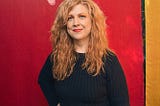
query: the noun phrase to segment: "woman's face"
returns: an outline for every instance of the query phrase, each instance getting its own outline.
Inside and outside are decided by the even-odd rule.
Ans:
[[[77,4],[79,5],[74,6],[72,10],[69,13],[68,19],[67,22],[67,30],[69,34],[74,41],[88,41],[89,39],[89,35],[91,31],[91,18],[89,14],[88,9],[87,7],[81,4]]]

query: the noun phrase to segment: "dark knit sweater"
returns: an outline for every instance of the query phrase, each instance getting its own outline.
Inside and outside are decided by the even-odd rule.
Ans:
[[[57,106],[58,103],[60,103],[60,106],[129,106],[129,99],[127,87],[125,77],[123,71],[117,58],[114,54],[109,53],[109,56],[106,57],[106,59],[103,59],[105,72],[106,73],[102,72],[96,76],[89,75],[86,70],[87,69],[82,69],[82,67],[81,66],[85,59],[85,54],[81,53],[77,53],[77,60],[73,70],[73,73],[67,78],[61,81],[58,81],[52,77],[52,67],[53,63],[50,61],[50,57],[49,55],[39,75],[38,82],[48,102],[49,106]]]

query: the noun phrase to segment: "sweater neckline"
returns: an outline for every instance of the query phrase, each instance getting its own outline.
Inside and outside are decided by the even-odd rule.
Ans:
[[[85,54],[87,53],[83,53],[75,51],[76,57],[79,58],[85,58]]]
[[[74,51],[75,53],[81,55],[85,55],[86,53]]]

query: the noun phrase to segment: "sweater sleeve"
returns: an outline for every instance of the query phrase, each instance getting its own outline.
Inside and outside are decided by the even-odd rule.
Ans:
[[[38,80],[38,84],[39,84],[42,91],[48,102],[49,106],[57,106],[58,102],[58,98],[57,98],[54,86],[54,80],[52,74],[52,63],[50,59],[50,55],[49,55],[39,74]]]
[[[109,62],[110,60],[110,65],[109,65],[110,67],[108,71],[108,75],[107,76],[109,77],[107,83],[108,97],[109,95],[110,106],[130,106],[129,103],[129,99],[128,90],[126,82],[125,76],[123,72],[122,68],[119,62],[117,57],[113,54],[110,59]]]

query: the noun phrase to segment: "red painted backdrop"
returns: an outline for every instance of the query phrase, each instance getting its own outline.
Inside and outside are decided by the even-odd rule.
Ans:
[[[0,64],[1,73],[0,76],[0,106],[47,106],[47,102],[40,89],[37,83],[37,78],[40,70],[47,56],[51,50],[51,45],[49,40],[50,32],[50,28],[53,22],[54,17],[57,6],[62,0],[56,0],[56,5],[52,6],[45,0],[1,0],[0,3],[0,57],[1,55]],[[107,16],[109,45],[117,54],[123,67],[127,80],[129,91],[131,106],[143,106],[144,102],[144,95],[143,72],[143,56],[142,45],[141,22],[141,16],[140,12],[141,4],[141,0],[95,0],[99,5]]]

